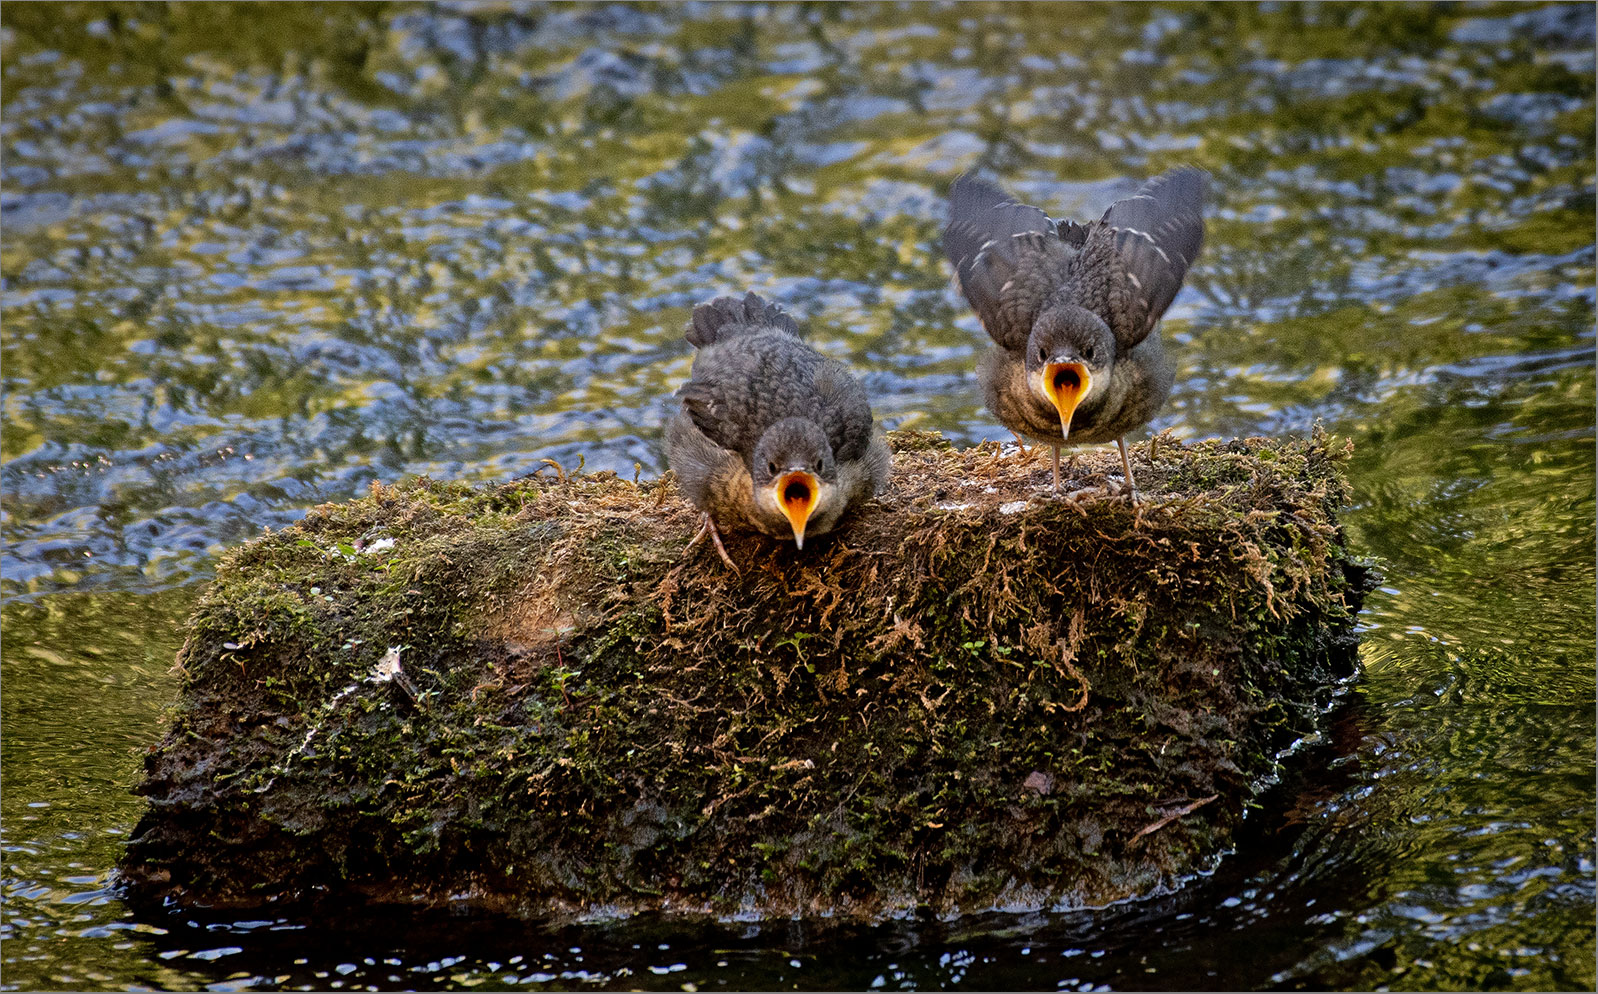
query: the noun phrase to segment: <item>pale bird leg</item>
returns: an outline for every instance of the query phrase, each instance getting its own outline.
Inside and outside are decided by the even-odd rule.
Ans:
[[[717,528],[709,512],[704,512],[701,517],[701,527],[684,552],[684,557],[691,553],[695,546],[708,534],[711,538],[718,554],[724,563],[736,573],[740,573],[725,549]]]
[[[1120,452],[1126,483],[1125,493],[1135,502],[1136,495],[1127,447],[1124,441],[1124,437],[1118,437],[1117,442]]]

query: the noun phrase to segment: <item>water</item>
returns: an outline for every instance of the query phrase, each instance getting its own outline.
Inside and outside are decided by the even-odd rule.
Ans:
[[[3,355],[3,682],[0,981],[6,988],[788,987],[1336,987],[1592,989],[1594,976],[1594,15],[1592,7],[909,6],[905,7],[7,6],[0,22]],[[1212,170],[1215,194],[1207,248],[1164,328],[1180,379],[1157,424],[1189,437],[1306,432],[1317,419],[1356,442],[1351,540],[1386,562],[1387,580],[1364,614],[1364,675],[1286,783],[1265,798],[1238,853],[1178,893],[1103,911],[883,924],[615,922],[557,928],[455,915],[331,921],[206,916],[131,917],[108,877],[141,805],[129,792],[177,685],[169,668],[188,611],[219,550],[382,481],[419,473],[489,482],[529,471],[546,458],[629,474],[660,471],[660,427],[691,358],[680,332],[693,302],[752,287],[798,313],[821,349],[860,368],[885,423],[941,429],[964,443],[1006,436],[980,408],[972,374],[983,334],[950,289],[936,245],[941,184],[978,165],[1057,214],[1089,218],[1144,176],[1182,161]]]

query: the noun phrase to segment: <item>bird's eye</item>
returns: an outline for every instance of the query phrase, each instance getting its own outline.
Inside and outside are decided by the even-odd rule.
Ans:
[[[778,470],[776,465],[773,461],[772,463],[768,463],[768,470],[771,476],[775,476]]]
[[[818,459],[814,465],[814,470],[818,475],[822,470],[822,460]]]
[[[1038,360],[1041,362],[1045,361],[1046,357],[1046,351],[1041,345],[1038,350]]]
[[[1090,346],[1084,350],[1084,357],[1088,362],[1092,362],[1095,357],[1095,350]]]

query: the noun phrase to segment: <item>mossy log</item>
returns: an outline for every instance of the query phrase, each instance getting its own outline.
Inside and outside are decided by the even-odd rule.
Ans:
[[[550,473],[482,489],[424,480],[316,509],[297,525],[231,551],[198,606],[178,661],[185,678],[168,735],[147,759],[147,808],[121,868],[130,896],[215,906],[350,900],[440,905],[455,902],[531,915],[667,910],[760,916],[881,914],[1094,905],[1165,889],[1215,865],[1288,744],[1309,732],[1354,663],[1353,618],[1370,583],[1369,570],[1347,550],[1337,521],[1348,445],[1325,437],[1182,444],[1165,437],[1135,451],[1140,502],[1119,498],[1113,452],[1083,454],[1062,497],[1050,493],[1047,453],[988,444],[958,452],[936,435],[899,431],[890,491],[803,551],[766,538],[727,536],[737,575],[703,545],[683,556],[698,519],[670,482]]]

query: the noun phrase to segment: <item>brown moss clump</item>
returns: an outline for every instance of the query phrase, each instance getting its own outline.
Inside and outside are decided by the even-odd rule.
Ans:
[[[298,525],[232,551],[198,608],[179,663],[187,675],[170,734],[147,761],[149,807],[122,866],[131,894],[216,905],[359,899],[435,904],[459,900],[524,913],[655,908],[763,915],[1098,904],[1167,887],[1214,864],[1286,745],[1308,732],[1354,659],[1352,625],[1369,573],[1345,548],[1336,520],[1348,446],[1326,437],[1181,444],[1164,437],[1135,460],[1143,498],[1136,507],[1104,490],[1113,454],[1083,456],[1063,498],[1047,492],[1048,459],[984,445],[958,452],[934,434],[898,432],[891,491],[803,553],[763,538],[728,536],[737,576],[703,547],[681,558],[698,520],[670,483],[548,473],[483,490],[425,480],[317,509]]]

